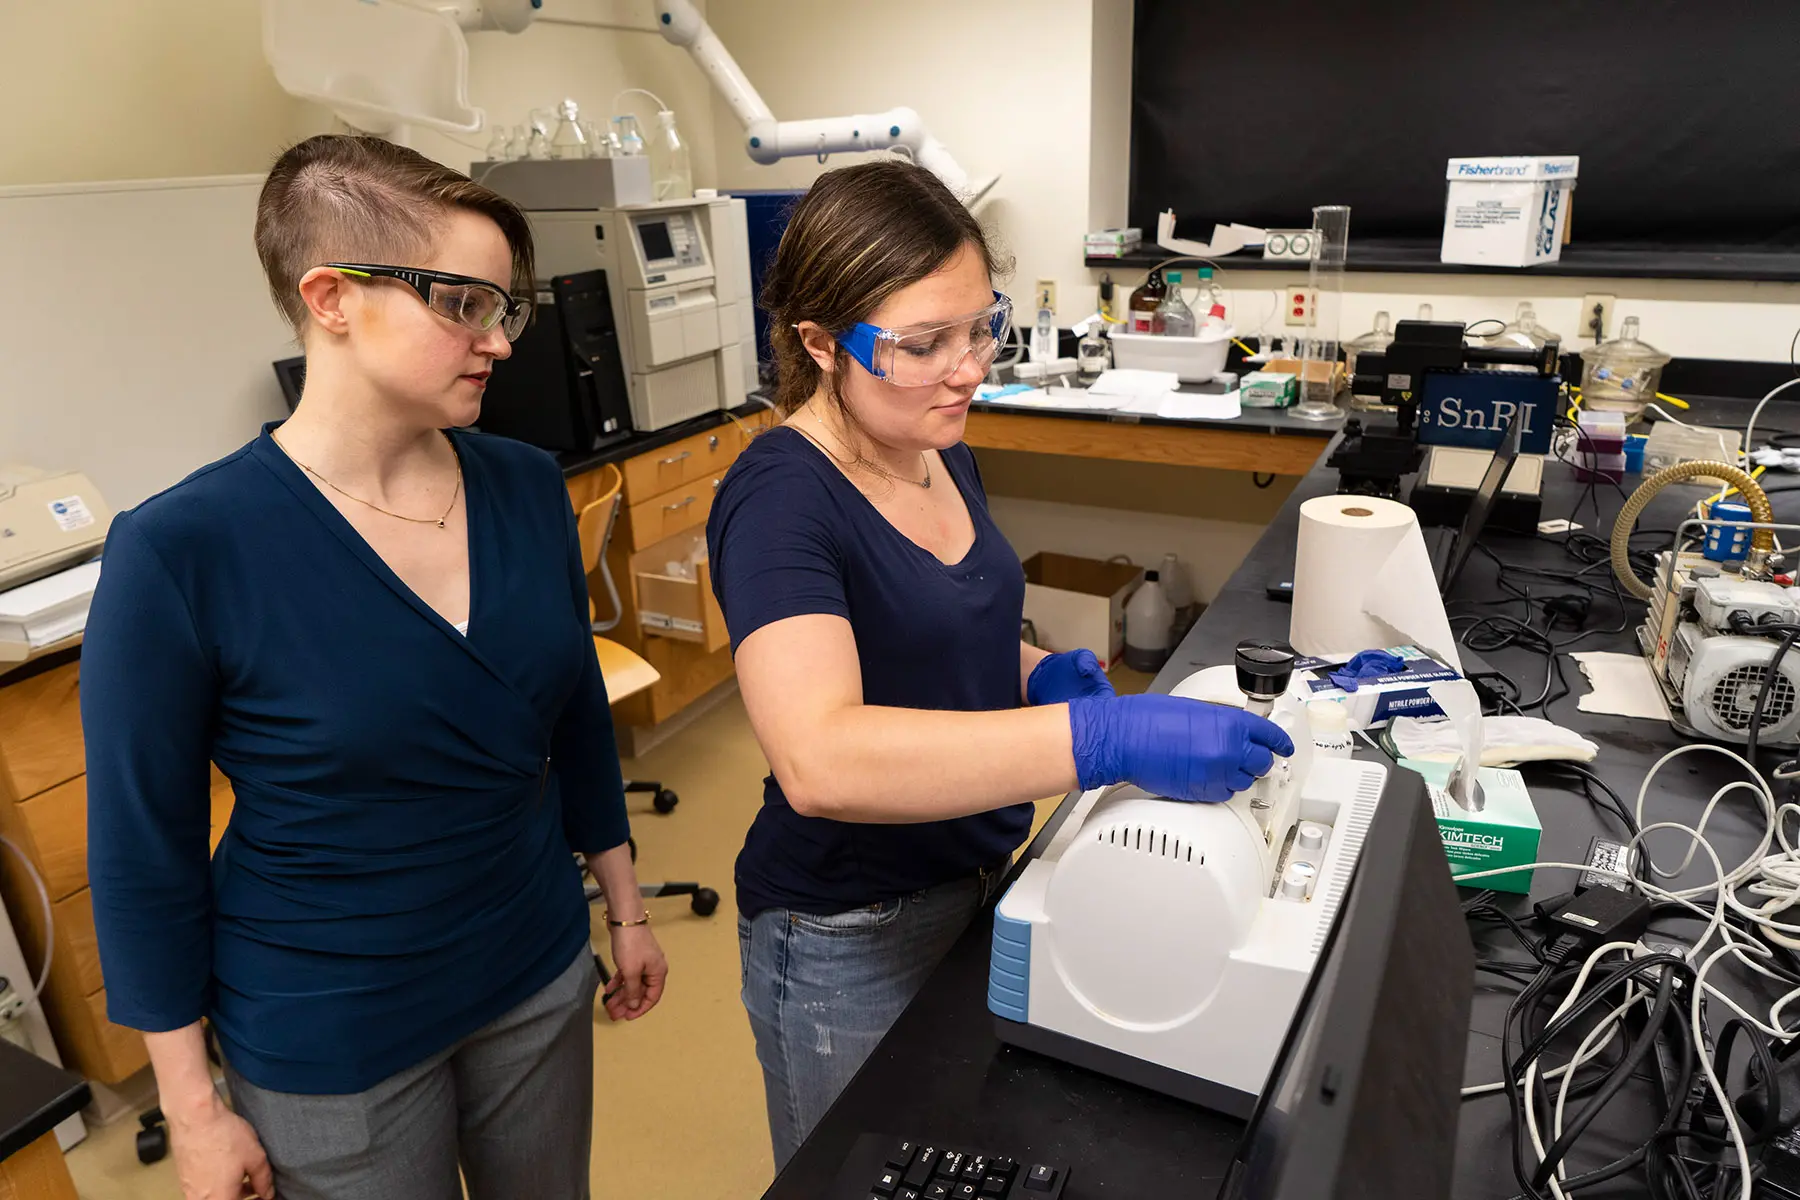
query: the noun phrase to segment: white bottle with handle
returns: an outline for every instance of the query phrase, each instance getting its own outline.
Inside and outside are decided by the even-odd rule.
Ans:
[[[1134,670],[1152,672],[1159,670],[1170,654],[1175,612],[1160,584],[1157,570],[1145,572],[1145,579],[1128,601],[1125,608],[1125,645],[1123,657],[1125,664]]]

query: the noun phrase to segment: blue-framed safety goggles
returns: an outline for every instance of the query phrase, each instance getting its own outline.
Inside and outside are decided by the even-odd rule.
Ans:
[[[994,303],[973,313],[945,320],[889,329],[861,322],[837,336],[838,344],[870,374],[895,386],[916,387],[936,385],[954,375],[966,359],[973,358],[984,373],[1011,331],[1012,301],[996,291]]]

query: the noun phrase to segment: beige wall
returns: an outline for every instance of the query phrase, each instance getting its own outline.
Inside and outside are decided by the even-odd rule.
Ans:
[[[260,6],[252,0],[86,0],[52,3],[14,1],[0,5],[0,42],[7,63],[0,73],[0,107],[12,115],[0,147],[0,185],[232,174],[265,170],[281,145],[318,127],[324,115],[281,91],[261,54]]]
[[[713,3],[709,20],[778,119],[823,118],[910,105],[974,180],[1000,174],[999,183],[980,211],[1018,261],[1011,290],[1023,298],[1040,276],[1059,281],[1058,319],[1065,325],[1093,311],[1065,298],[1085,281],[1080,242],[1088,223],[1091,61],[1095,0],[1037,0],[1029,4],[973,4],[960,0],[844,4],[841,0],[733,0]],[[744,153],[741,127],[724,104],[715,101],[716,156],[720,187],[802,188],[824,170],[858,161],[857,155],[836,156],[823,166],[806,157],[760,167]],[[1100,0],[1100,7],[1121,10],[1129,24],[1129,4]]]

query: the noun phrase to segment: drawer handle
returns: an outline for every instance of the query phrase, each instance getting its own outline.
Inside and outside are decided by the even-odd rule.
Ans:
[[[708,448],[711,450],[717,450],[720,444],[720,438],[716,435],[711,435],[708,441]]]
[[[692,456],[690,451],[685,450],[677,455],[661,459],[659,464],[664,466],[673,465]]]
[[[671,512],[680,510],[695,502],[695,497],[690,495],[681,501],[663,506],[664,512]]]
[[[722,483],[722,477],[713,479],[711,486],[714,492],[718,491]]]

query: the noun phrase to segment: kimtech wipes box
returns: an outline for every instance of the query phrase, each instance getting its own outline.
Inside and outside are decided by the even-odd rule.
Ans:
[[[1481,767],[1477,776],[1484,800],[1480,811],[1465,810],[1445,789],[1450,764],[1401,759],[1399,764],[1419,772],[1425,779],[1453,879],[1463,875],[1537,862],[1542,827],[1520,773],[1511,769]],[[1529,891],[1533,872],[1522,870],[1472,880],[1464,886],[1524,894]]]
[[[1559,261],[1572,193],[1578,173],[1579,156],[1531,156],[1450,159],[1447,168],[1448,185],[1441,262],[1504,267],[1526,267]]]

